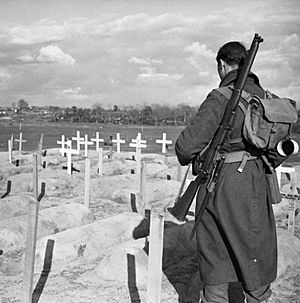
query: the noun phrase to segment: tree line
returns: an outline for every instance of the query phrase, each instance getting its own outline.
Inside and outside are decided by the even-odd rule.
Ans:
[[[78,107],[74,106],[70,107],[48,106],[30,106],[25,100],[21,99],[16,104],[12,104],[12,108],[16,109],[19,114],[32,112],[31,113],[39,114],[47,117],[48,121],[59,122],[73,122],[96,123],[132,124],[156,125],[160,124],[181,125],[185,125],[196,113],[199,107],[183,104],[174,105],[164,104],[138,105],[125,105],[121,107],[114,105],[109,109],[105,108],[101,104],[96,104],[89,108]]]
[[[123,106],[120,109],[117,105],[113,105],[111,109],[105,109],[102,105],[98,104],[93,105],[92,108],[85,108],[73,106],[69,107],[49,106],[45,107],[29,106],[28,102],[22,99],[20,99],[16,104],[12,104],[12,107],[18,109],[19,112],[26,111],[33,111],[46,114],[49,121],[56,122],[73,122],[96,123],[132,124],[147,125],[159,125],[163,124],[170,125],[186,125],[191,118],[195,115],[198,110],[199,106],[192,106],[185,104],[172,105],[166,104],[156,104],[137,106],[129,105]],[[300,133],[300,110],[298,110],[298,120],[293,127],[293,133]]]
[[[114,104],[113,109],[105,109],[100,105],[95,105],[91,108],[82,108],[74,106],[70,108],[49,107],[54,121],[84,122],[95,123],[133,124],[156,125],[160,124],[181,125],[185,125],[189,120],[197,111],[197,107],[193,107],[185,104],[181,104],[174,106],[158,104],[152,104],[152,105],[136,106],[128,105],[121,108]]]

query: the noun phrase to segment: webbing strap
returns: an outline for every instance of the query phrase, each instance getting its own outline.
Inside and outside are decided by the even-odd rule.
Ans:
[[[233,90],[233,86],[223,86],[225,87],[220,87],[214,90],[216,90],[217,91],[229,100],[231,97]],[[251,101],[252,97],[252,95],[243,90],[241,94],[243,99],[247,102],[247,104]],[[238,104],[244,114],[245,116],[246,114],[247,109],[246,107],[240,100]],[[242,138],[237,138],[235,139],[229,140],[229,144],[231,144],[238,143],[242,141]]]
[[[224,96],[229,100],[232,94],[233,88],[232,86],[223,86],[225,87],[220,87],[216,89],[215,90],[222,94]],[[248,104],[252,98],[252,95],[243,90],[242,93],[242,97]],[[241,109],[243,111],[244,115],[246,115],[246,111],[247,109],[243,103],[241,102],[239,102],[238,105]]]
[[[258,157],[254,156],[252,156],[249,152],[243,151],[234,151],[236,152],[225,153],[221,155],[225,156],[225,160],[224,163],[227,163],[240,162],[240,164],[237,170],[240,173],[242,173],[247,161],[252,160],[258,159]]]
[[[225,156],[225,160],[224,163],[229,163],[238,162],[242,161],[246,156],[247,160],[254,160],[258,158],[257,156],[252,156],[249,152],[243,151],[236,151],[234,152],[227,153],[221,154],[221,155]]]

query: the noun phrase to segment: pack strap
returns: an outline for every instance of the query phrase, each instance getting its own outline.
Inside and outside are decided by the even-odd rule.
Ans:
[[[231,97],[233,90],[233,86],[223,86],[225,87],[220,87],[216,89],[213,89],[223,95],[225,98],[229,100]],[[252,95],[248,93],[243,90],[241,96],[242,94],[242,98],[247,102],[247,105],[251,100],[252,99]],[[240,100],[238,104],[244,114],[245,116],[246,114],[247,108]],[[240,142],[244,139],[240,138],[236,138],[236,139],[229,140],[229,144],[235,144]]]
[[[229,100],[232,94],[233,90],[233,86],[223,86],[225,87],[220,87],[214,90],[217,91],[221,94],[226,98]],[[247,102],[247,104],[251,101],[252,97],[252,95],[243,90],[241,94],[243,99]],[[247,109],[243,103],[239,101],[238,105],[241,109],[243,111],[244,115],[246,115],[246,111]]]

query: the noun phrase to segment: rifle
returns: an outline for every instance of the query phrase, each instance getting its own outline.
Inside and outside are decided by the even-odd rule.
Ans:
[[[195,223],[191,235],[192,238],[200,221],[202,216],[218,178],[219,174],[222,169],[225,159],[219,152],[229,132],[231,131],[237,107],[249,73],[258,50],[259,43],[263,42],[263,39],[256,33],[253,39],[250,49],[247,53],[245,60],[240,72],[231,97],[228,102],[219,127],[216,132],[205,154],[206,154],[202,162],[198,164],[196,158],[195,165],[196,163],[195,170],[198,174],[196,178],[191,182],[185,192],[177,201],[174,206],[170,211],[171,214],[180,221],[184,221],[190,207],[195,196],[201,185],[207,184],[207,189],[205,197],[198,212],[195,217]]]

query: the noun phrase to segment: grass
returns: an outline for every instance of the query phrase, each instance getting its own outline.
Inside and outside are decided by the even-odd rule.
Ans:
[[[57,140],[61,140],[61,136],[64,135],[69,138],[75,137],[77,131],[80,131],[80,136],[83,137],[87,133],[89,140],[96,135],[98,131],[101,138],[108,142],[110,137],[116,138],[116,134],[120,132],[120,137],[125,140],[125,144],[121,144],[121,151],[134,151],[134,149],[128,146],[131,140],[136,138],[139,131],[142,135],[142,139],[147,140],[147,148],[145,152],[157,153],[161,152],[161,144],[156,143],[156,139],[162,139],[162,133],[166,132],[168,140],[172,140],[173,144],[169,146],[169,152],[174,153],[174,143],[183,127],[169,126],[145,126],[105,124],[101,124],[71,123],[32,123],[28,122],[22,124],[22,131],[23,139],[28,141],[22,144],[22,150],[27,151],[37,151],[41,134],[44,133],[44,138],[43,149],[61,147],[57,144]],[[19,138],[19,123],[7,123],[0,122],[0,151],[8,151],[8,141],[13,133],[15,139]],[[18,150],[18,143],[15,142],[14,148]],[[109,148],[108,146],[104,146],[104,149]],[[91,148],[96,149],[93,145]]]
[[[139,131],[142,135],[142,139],[147,140],[147,148],[143,149],[143,153],[161,153],[161,144],[156,143],[156,139],[161,139],[164,132],[167,134],[167,139],[172,141],[172,145],[169,145],[168,151],[170,154],[174,154],[174,144],[183,127],[184,126],[152,126],[130,125],[101,124],[91,123],[52,123],[41,121],[32,122],[28,121],[22,123],[22,127],[23,139],[27,141],[22,144],[22,150],[30,152],[37,151],[41,134],[44,133],[44,138],[43,149],[56,148],[61,146],[57,144],[57,140],[61,140],[61,136],[64,135],[69,138],[75,137],[78,130],[82,138],[86,134],[88,134],[89,141],[92,137],[95,137],[96,132],[99,132],[101,138],[108,142],[110,137],[116,138],[116,134],[120,133],[121,139],[125,139],[125,144],[121,144],[121,151],[134,151],[134,148],[128,146],[131,140],[136,138]],[[0,151],[8,151],[8,141],[13,133],[15,139],[19,138],[19,122],[0,121]],[[286,163],[291,165],[300,164],[300,153],[290,156]],[[293,139],[300,143],[300,134],[294,134]],[[14,148],[18,150],[18,143],[15,142]],[[107,146],[103,146],[102,142],[102,146],[105,150],[110,148]],[[90,149],[96,149],[93,145]]]

